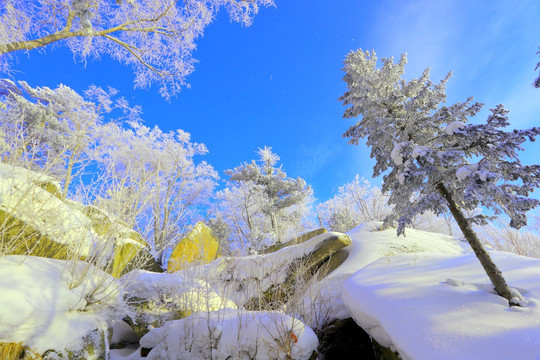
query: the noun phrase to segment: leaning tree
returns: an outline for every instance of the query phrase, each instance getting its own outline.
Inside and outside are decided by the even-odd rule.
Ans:
[[[479,112],[483,104],[473,102],[472,98],[452,105],[445,105],[445,88],[450,74],[438,84],[431,83],[427,68],[419,78],[408,81],[402,79],[406,62],[405,54],[396,64],[393,58],[382,58],[379,63],[375,53],[359,50],[350,53],[345,60],[345,81],[349,88],[340,99],[347,107],[344,118],[359,118],[358,122],[346,131],[344,136],[350,138],[349,143],[357,145],[360,138],[365,138],[375,162],[373,177],[383,175],[383,191],[390,194],[389,203],[394,205],[395,214],[388,221],[398,220],[398,235],[404,234],[404,228],[417,215],[429,211],[439,214],[450,211],[494,286],[497,294],[505,298],[512,304],[518,304],[520,294],[510,289],[501,273],[471,227],[472,223],[486,223],[487,216],[480,215],[467,219],[465,212],[481,206],[490,210],[495,216],[504,213],[509,216],[511,226],[517,228],[526,225],[526,212],[538,205],[540,201],[528,197],[540,184],[540,165],[523,165],[518,157],[517,150],[522,150],[521,144],[528,140],[533,141],[540,132],[540,128],[508,131],[502,130],[509,125],[507,112],[501,104],[495,107],[484,124],[472,124],[467,121]]]

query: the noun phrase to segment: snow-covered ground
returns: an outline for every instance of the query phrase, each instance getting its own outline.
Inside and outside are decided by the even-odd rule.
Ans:
[[[109,319],[123,312],[123,303],[116,279],[101,271],[82,262],[74,262],[27,256],[0,256],[0,343],[21,343],[41,354],[52,349],[60,352],[68,350],[75,353],[84,351],[85,341],[96,340],[96,347],[102,341],[100,332],[107,335]],[[89,355],[86,359],[100,359]]]
[[[458,241],[451,236],[408,229],[406,231],[406,237],[396,235],[396,229],[392,228],[380,231],[381,223],[373,222],[360,225],[346,234],[351,237],[352,244],[344,249],[350,254],[345,262],[321,281],[313,284],[308,290],[304,297],[301,313],[303,313],[309,325],[316,327],[336,319],[350,318],[350,313],[343,303],[341,297],[341,288],[344,281],[361,269],[372,262],[384,257],[392,256],[407,253],[431,252],[441,254],[461,254],[466,251],[468,244]]]
[[[382,345],[397,350],[403,359],[426,360],[434,359],[445,360],[485,360],[508,359],[533,360],[540,359],[540,260],[506,253],[493,252],[492,256],[512,288],[517,289],[524,297],[523,307],[509,307],[507,300],[493,293],[493,287],[474,254],[470,253],[457,255],[425,253],[408,254],[383,258],[365,267],[346,280],[342,289],[342,299],[350,313],[357,323]]]
[[[523,295],[523,307],[509,307],[507,301],[493,293],[489,280],[466,244],[449,236],[407,229],[406,237],[397,237],[395,229],[379,231],[379,223],[368,223],[360,226],[348,233],[353,243],[345,249],[350,254],[343,264],[324,279],[310,284],[307,294],[300,294],[303,312],[289,304],[283,310],[295,314],[295,318],[281,311],[245,311],[234,297],[223,296],[220,288],[201,281],[184,271],[173,274],[156,274],[139,271],[123,278],[119,281],[82,263],[18,256],[0,256],[0,342],[20,342],[41,352],[50,349],[75,349],[83,346],[83,338],[95,329],[107,332],[105,321],[121,318],[131,310],[123,308],[117,284],[124,283],[124,290],[136,297],[162,299],[182,305],[186,300],[201,299],[197,294],[203,292],[206,305],[187,318],[167,322],[163,327],[153,329],[142,338],[139,346],[152,348],[149,359],[177,359],[182,354],[191,359],[207,359],[209,350],[214,358],[240,359],[244,355],[262,359],[290,355],[295,359],[307,359],[319,343],[311,328],[330,320],[351,317],[381,344],[398,351],[403,359],[462,359],[467,360],[540,359],[540,260],[492,251],[493,257],[511,286]],[[308,252],[314,246],[308,242],[259,257],[247,257],[233,268],[247,276],[238,278],[238,282],[245,282],[253,271],[259,277],[267,261],[280,267]],[[111,360],[141,360],[140,351],[133,347],[110,351]],[[117,323],[112,342],[117,343],[134,336],[124,323]],[[222,261],[199,268],[207,272],[215,268],[223,276]],[[104,287],[103,280],[111,282]]]

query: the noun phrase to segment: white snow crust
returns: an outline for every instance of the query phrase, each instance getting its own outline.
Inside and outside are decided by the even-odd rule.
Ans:
[[[512,359],[531,360],[540,359],[540,259],[534,259],[506,253],[493,252],[492,257],[502,271],[510,286],[519,291],[524,296],[523,307],[509,307],[507,300],[494,294],[491,283],[473,253],[457,255],[429,254],[408,254],[380,259],[359,271],[343,284],[342,298],[354,320],[382,345],[397,350],[403,359],[426,360],[500,360]]]
[[[345,262],[326,277],[309,288],[303,300],[303,313],[308,314],[316,312],[316,317],[312,319],[305,318],[306,323],[312,327],[317,327],[335,319],[343,319],[351,317],[349,312],[343,303],[341,297],[341,287],[344,281],[359,270],[372,262],[381,258],[406,253],[415,253],[428,252],[444,254],[460,254],[464,252],[464,244],[447,235],[432,233],[410,229],[406,229],[406,237],[396,235],[396,229],[378,230],[382,224],[377,221],[360,225],[347,233],[352,241],[351,245],[345,248],[349,255]]]
[[[152,348],[146,360],[167,360],[186,359],[195,360],[218,359],[255,359],[259,360],[298,359],[308,359],[318,346],[318,341],[315,332],[298,320],[279,312],[259,312],[240,310],[225,309],[220,311],[206,313],[202,312],[183,319],[168,322],[162,327],[153,329],[140,340],[141,347]]]
[[[57,260],[37,257],[4,255],[0,257],[0,343],[20,343],[36,350],[41,354],[50,349],[63,351],[63,349],[78,350],[83,346],[83,337],[93,330],[100,329],[107,331],[107,320],[114,310],[123,304],[116,279],[94,267],[82,262],[76,264],[70,261]]]

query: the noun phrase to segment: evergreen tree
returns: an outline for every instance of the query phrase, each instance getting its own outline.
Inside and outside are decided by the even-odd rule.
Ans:
[[[270,146],[258,150],[259,160],[246,163],[225,172],[229,177],[229,187],[217,194],[221,203],[217,215],[230,224],[232,240],[242,243],[249,242],[248,246],[257,248],[262,240],[270,240],[279,242],[296,235],[304,229],[304,222],[312,200],[312,190],[302,178],[292,179],[278,166],[279,156],[272,152]]]
[[[485,223],[487,217],[480,215],[467,219],[463,212],[482,206],[492,211],[494,215],[507,214],[511,220],[509,225],[516,228],[526,225],[526,212],[539,204],[539,200],[528,198],[529,194],[540,185],[540,165],[522,165],[516,152],[527,139],[533,141],[540,132],[540,128],[508,131],[503,130],[509,125],[506,109],[500,104],[493,109],[485,124],[472,124],[467,121],[479,112],[482,106],[471,99],[448,106],[443,104],[446,98],[445,89],[450,74],[438,84],[433,84],[429,78],[429,69],[425,70],[420,78],[407,81],[402,79],[407,58],[403,55],[397,64],[392,58],[382,58],[380,67],[375,53],[358,50],[349,54],[345,61],[345,81],[349,88],[340,99],[344,105],[349,105],[344,114],[345,118],[360,118],[357,123],[349,128],[343,136],[351,138],[349,143],[357,145],[360,138],[366,138],[375,162],[374,177],[384,173],[382,191],[390,194],[389,203],[394,206],[395,216],[399,224],[397,234],[404,234],[405,225],[411,222],[414,216],[429,211],[439,214],[450,211],[493,284],[497,293],[514,305],[519,299],[519,294],[509,288],[501,273],[471,227],[471,222]]]

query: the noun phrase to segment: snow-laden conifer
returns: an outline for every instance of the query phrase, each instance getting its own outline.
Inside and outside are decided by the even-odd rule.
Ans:
[[[526,225],[526,212],[539,204],[538,200],[529,198],[529,194],[540,185],[540,165],[523,165],[519,159],[517,152],[526,140],[533,141],[540,132],[540,128],[506,131],[508,124],[507,112],[502,105],[495,106],[485,124],[472,124],[467,121],[479,112],[483,104],[473,102],[473,98],[451,105],[446,105],[445,87],[450,75],[437,84],[431,82],[427,68],[419,78],[408,81],[402,79],[406,62],[404,54],[396,64],[392,58],[383,58],[379,63],[375,53],[358,50],[349,54],[345,61],[345,80],[349,89],[340,99],[344,105],[349,105],[344,114],[344,118],[359,118],[358,122],[347,130],[344,136],[350,138],[349,143],[358,145],[360,138],[365,138],[375,162],[374,176],[384,175],[382,189],[390,194],[389,203],[394,206],[394,215],[387,220],[398,220],[398,234],[404,234],[405,225],[411,222],[414,216],[430,211],[440,214],[449,210],[476,254],[494,285],[497,293],[512,302],[516,302],[516,293],[510,290],[501,274],[471,228],[471,222],[485,223],[486,216],[477,216],[471,219],[465,217],[464,212],[481,206],[487,208],[495,215],[503,213],[509,216],[511,226],[517,228]]]

